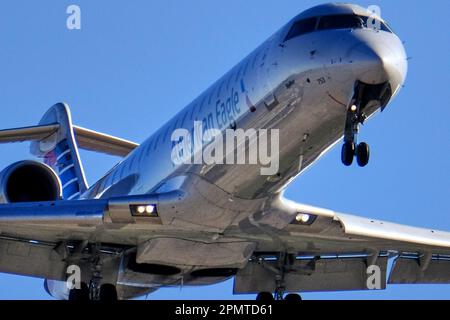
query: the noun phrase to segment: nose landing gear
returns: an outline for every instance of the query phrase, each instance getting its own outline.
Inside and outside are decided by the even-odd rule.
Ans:
[[[342,163],[346,166],[351,166],[355,157],[357,158],[357,162],[360,167],[364,167],[368,164],[370,156],[370,150],[368,144],[363,142],[357,145],[357,135],[359,131],[359,126],[365,122],[366,118],[365,114],[361,110],[360,105],[352,105],[349,109],[347,114],[344,139],[344,143],[342,147],[341,156]]]
[[[360,167],[364,167],[368,164],[370,156],[370,151],[369,146],[367,143],[363,142],[357,146],[356,152],[357,162]]]

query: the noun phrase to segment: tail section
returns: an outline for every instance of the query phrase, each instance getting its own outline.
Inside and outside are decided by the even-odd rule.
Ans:
[[[40,126],[53,125],[59,125],[59,129],[55,132],[41,140],[33,141],[30,149],[32,154],[39,157],[57,173],[61,181],[63,194],[63,199],[69,200],[78,198],[87,188],[87,185],[82,165],[80,159],[74,133],[74,128],[72,124],[70,111],[68,106],[62,103],[58,103],[49,109],[42,118],[39,124]]]
[[[117,137],[77,126],[72,124],[69,107],[63,103],[58,103],[50,108],[41,119],[40,123],[36,126],[5,129],[0,130],[0,144],[5,143],[9,143],[31,141],[31,153],[40,158],[55,171],[61,181],[63,192],[63,199],[69,200],[76,199],[87,190],[87,185],[82,165],[79,157],[78,148],[82,149],[120,157],[125,157],[140,145],[137,143]]]

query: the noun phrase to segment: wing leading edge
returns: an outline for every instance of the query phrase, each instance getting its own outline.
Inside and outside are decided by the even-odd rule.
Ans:
[[[389,222],[376,220],[337,212],[327,209],[301,204],[288,200],[283,200],[287,210],[291,212],[310,214],[311,215],[331,218],[336,221],[340,222],[346,235],[350,235],[392,242],[415,244],[424,249],[435,247],[436,248],[444,248],[450,251],[450,233],[442,231],[413,227]]]

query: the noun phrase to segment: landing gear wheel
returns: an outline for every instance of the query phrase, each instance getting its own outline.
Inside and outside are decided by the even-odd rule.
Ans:
[[[297,302],[302,301],[302,299],[300,295],[295,293],[289,293],[291,294],[287,294],[284,299],[286,301],[293,302]]]
[[[345,142],[343,145],[342,149],[341,154],[342,163],[346,166],[351,166],[351,163],[352,165],[355,154],[355,144],[351,142]]]
[[[357,147],[356,154],[358,164],[360,167],[364,167],[368,164],[370,156],[370,150],[368,144],[363,142],[364,143],[360,143]]]
[[[268,302],[270,301],[274,301],[274,297],[273,297],[272,293],[268,292],[260,292],[256,297],[256,301],[264,301]]]
[[[99,299],[101,301],[110,301],[108,302],[116,301],[118,300],[117,295],[117,291],[115,286],[111,284],[104,284],[100,286]]]
[[[80,288],[81,289],[72,289],[69,291],[69,295],[68,300],[71,301],[88,301],[90,300],[90,296],[89,289],[86,283],[81,283]]]

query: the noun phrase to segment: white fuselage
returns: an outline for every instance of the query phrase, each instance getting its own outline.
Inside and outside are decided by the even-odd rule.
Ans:
[[[159,287],[179,283],[181,273],[184,284],[199,285],[218,282],[232,275],[200,276],[194,272],[232,266],[239,268],[246,266],[253,251],[270,252],[299,252],[315,254],[333,252],[336,245],[334,234],[341,225],[329,223],[327,214],[317,218],[318,229],[312,228],[301,236],[293,232],[291,242],[280,239],[280,234],[290,227],[302,227],[291,223],[302,211],[283,202],[281,194],[289,182],[316,161],[348,132],[348,115],[354,104],[368,118],[381,109],[398,93],[406,78],[407,62],[404,48],[399,38],[384,24],[381,30],[367,27],[371,13],[365,9],[350,5],[324,5],[305,11],[283,27],[159,129],[83,194],[80,199],[102,198],[108,201],[110,220],[117,219],[115,224],[102,223],[93,235],[81,225],[77,232],[86,232],[90,242],[122,244],[135,247],[143,262],[178,266],[180,270],[169,276],[133,271],[128,262],[135,258],[124,256],[116,282],[123,286],[139,287],[150,293]],[[261,164],[177,163],[173,161],[174,142],[171,135],[180,128],[194,134],[196,123],[201,123],[203,131],[214,129],[218,132],[245,130],[276,129],[279,135],[278,153],[277,171],[270,175],[261,175]],[[156,220],[150,217],[130,217],[130,204],[142,205],[141,200],[157,210]],[[358,252],[367,249],[364,241],[351,241],[338,243],[342,252]],[[290,37],[296,25],[311,18],[316,21],[306,32]],[[214,142],[206,142],[200,150],[193,148],[194,154],[201,153]],[[322,237],[318,245],[311,237],[316,232]],[[356,22],[361,24],[344,28],[342,24]],[[338,15],[334,21],[322,19]],[[213,251],[208,260],[203,258]],[[326,232],[331,238],[324,238]]]
[[[359,81],[375,85],[388,82],[391,86],[392,96],[396,95],[406,76],[406,56],[400,39],[392,33],[370,29],[345,29],[317,31],[284,41],[287,33],[292,25],[292,21],[277,32],[169,121],[165,124],[86,192],[81,198],[97,198],[128,194],[144,194],[157,192],[162,182],[171,177],[183,174],[192,174],[214,184],[234,197],[245,199],[258,199],[283,190],[290,181],[316,160],[342,138],[347,111],[354,93],[355,83]],[[178,128],[193,130],[194,121],[202,121],[204,130],[214,128],[223,131],[234,126],[244,129],[280,129],[279,172],[271,178],[260,174],[260,165],[231,165],[227,164],[207,165],[174,165],[171,159],[172,146],[171,133]],[[365,113],[369,117],[381,108],[380,103],[366,105]]]

